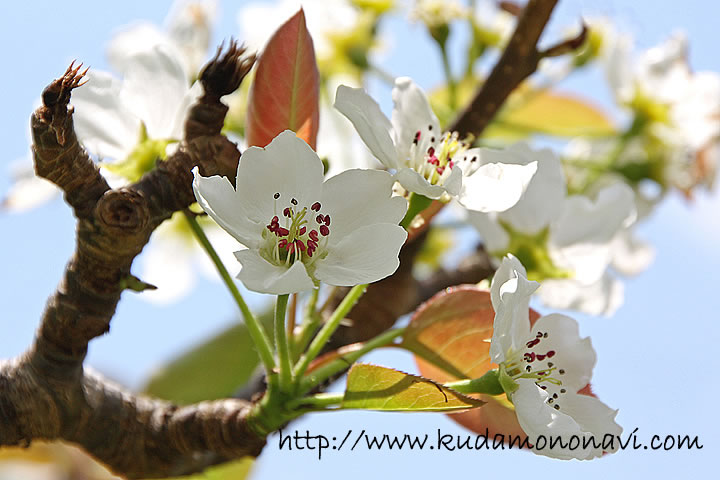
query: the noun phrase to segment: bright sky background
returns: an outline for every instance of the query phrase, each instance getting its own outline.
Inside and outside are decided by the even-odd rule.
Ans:
[[[638,427],[638,440],[647,444],[652,435],[697,434],[705,448],[698,451],[627,451],[591,462],[561,462],[523,452],[405,452],[389,451],[328,453],[318,462],[309,451],[277,452],[277,437],[271,436],[252,478],[269,479],[291,475],[295,478],[386,478],[391,473],[434,479],[446,472],[479,479],[487,475],[520,476],[603,478],[623,471],[642,472],[646,477],[669,478],[716,470],[718,442],[716,404],[720,389],[713,375],[718,356],[720,296],[717,292],[720,234],[720,196],[699,194],[693,203],[672,194],[639,231],[657,247],[657,259],[648,271],[626,282],[626,303],[612,319],[578,316],[582,334],[591,336],[599,357],[592,384],[600,399],[620,411],[617,419],[628,434]],[[44,87],[75,58],[96,69],[107,69],[103,48],[114,29],[140,18],[161,24],[171,2],[130,0],[119,2],[59,2],[42,1],[9,3],[0,17],[0,41],[3,62],[1,123],[3,154],[0,163],[0,196],[9,187],[8,165],[28,154],[28,119]],[[138,388],[149,373],[190,346],[233,323],[235,315],[230,298],[220,285],[204,280],[194,294],[173,305],[160,307],[139,300],[136,295],[126,292],[113,321],[111,333],[91,344],[88,364],[127,385]],[[39,209],[22,215],[0,215],[0,358],[7,358],[22,353],[30,343],[46,299],[53,292],[74,246],[74,222],[68,206],[58,200]],[[650,47],[678,28],[689,35],[691,63],[696,70],[720,70],[717,52],[720,3],[700,1],[647,1],[627,2],[561,1],[551,25],[550,36],[578,23],[580,16],[603,13],[617,19],[620,27],[634,32],[639,48]],[[290,427],[342,438],[348,429],[376,434],[428,434],[434,439],[438,428],[444,433],[469,434],[440,414],[335,413],[309,416]],[[428,89],[441,79],[440,63],[434,53],[426,54],[429,43],[422,28],[393,22],[384,25],[394,44],[382,62],[396,75],[410,75]],[[566,86],[607,105],[609,95],[598,75],[575,78]],[[240,34],[237,21],[238,2],[224,1],[214,41]],[[378,353],[369,360],[406,371],[415,370],[410,356],[402,353]],[[388,111],[389,90],[377,87],[374,92]]]

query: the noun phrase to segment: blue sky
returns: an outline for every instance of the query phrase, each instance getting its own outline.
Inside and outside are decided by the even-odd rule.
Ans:
[[[686,434],[699,436],[704,449],[690,452],[625,451],[591,463],[554,461],[524,452],[330,452],[320,461],[307,452],[278,452],[274,436],[259,459],[253,478],[332,478],[340,473],[347,478],[385,477],[389,472],[432,477],[448,473],[479,477],[491,471],[506,476],[538,474],[560,478],[582,475],[585,479],[600,478],[622,470],[647,472],[647,476],[671,477],[687,474],[689,464],[695,472],[715,470],[718,439],[714,406],[720,390],[712,374],[716,359],[720,297],[717,293],[720,233],[720,196],[700,194],[693,203],[671,194],[639,232],[657,248],[657,260],[646,272],[626,282],[626,303],[612,319],[578,316],[582,334],[591,336],[599,357],[592,385],[602,400],[620,411],[617,418],[628,434],[638,427],[638,439],[646,444],[653,434]],[[122,2],[71,2],[60,10],[56,2],[13,2],[0,19],[0,42],[4,65],[2,79],[2,129],[3,154],[0,164],[0,195],[8,188],[7,166],[28,153],[28,118],[43,88],[75,58],[97,69],[107,68],[103,48],[114,29],[140,17],[161,24],[171,1],[144,2],[135,0]],[[233,323],[235,316],[233,305],[220,285],[204,280],[194,294],[173,305],[160,307],[141,301],[134,295],[125,293],[109,334],[91,344],[88,364],[125,384],[138,387],[150,372],[191,345]],[[74,223],[69,209],[59,200],[37,210],[20,215],[0,215],[0,260],[4,268],[0,281],[0,358],[19,355],[30,343],[46,299],[53,292],[73,248]],[[697,1],[573,2],[560,2],[546,41],[582,16],[600,12],[617,19],[620,26],[634,32],[639,47],[648,48],[679,28],[689,35],[691,63],[696,70],[720,70],[716,47],[720,3]],[[438,428],[447,433],[468,434],[442,415],[353,413],[308,416],[291,427],[331,436],[344,436],[348,429],[376,434],[435,434]],[[417,56],[428,42],[421,28],[391,23],[386,28],[396,38],[385,63],[395,74],[412,76],[427,88],[441,79],[440,63],[430,56]],[[569,81],[565,88],[586,94],[602,105],[609,103],[609,95],[598,76],[586,75]],[[239,34],[236,19],[237,2],[223,2],[215,40]],[[412,372],[412,359],[402,353],[378,352],[370,361]],[[377,87],[378,96],[388,108],[389,92]]]

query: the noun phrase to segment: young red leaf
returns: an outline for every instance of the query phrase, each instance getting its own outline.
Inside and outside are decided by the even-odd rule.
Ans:
[[[312,39],[306,25],[304,12],[301,8],[297,13],[282,25],[271,37],[256,64],[256,73],[249,95],[246,128],[246,139],[249,146],[266,146],[273,138],[286,129],[294,131],[298,137],[304,140],[314,149],[316,145],[319,117],[319,74]]]

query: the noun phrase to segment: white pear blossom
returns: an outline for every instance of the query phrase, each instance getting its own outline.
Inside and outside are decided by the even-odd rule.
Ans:
[[[320,282],[340,286],[349,286],[377,281],[393,273],[399,265],[398,253],[408,234],[398,224],[406,212],[407,202],[399,197],[391,197],[392,178],[387,172],[372,170],[348,170],[323,182],[323,166],[316,153],[290,130],[279,134],[266,148],[251,147],[242,154],[237,174],[235,189],[225,177],[203,177],[196,172],[193,186],[199,204],[221,226],[248,248],[235,253],[242,267],[238,277],[249,289],[263,293],[284,294],[311,289]]]
[[[494,276],[491,287],[491,299],[495,314],[490,350],[491,360],[499,365],[501,382],[509,400],[513,403],[519,424],[534,444],[533,453],[564,459],[592,459],[603,455],[602,443],[606,435],[616,436],[622,434],[622,428],[614,421],[617,411],[610,408],[595,397],[577,393],[589,384],[596,359],[596,355],[589,338],[580,338],[577,322],[572,318],[559,314],[552,314],[540,317],[531,328],[529,318],[529,299],[539,284],[527,280],[525,269],[515,257],[507,255]],[[557,443],[554,448],[539,448],[541,435],[548,442],[553,438],[561,437],[566,448]],[[573,435],[579,447],[573,448]]]
[[[169,50],[161,45],[157,45],[144,51],[137,52],[125,65],[126,69],[121,80],[106,72],[92,70],[88,73],[89,83],[73,92],[72,102],[76,108],[74,118],[78,138],[88,151],[104,160],[124,161],[146,140],[155,140],[169,144],[179,141],[182,137],[185,119],[189,109],[202,92],[198,82],[191,89],[182,62]]]
[[[402,77],[396,80],[392,94],[395,107],[390,120],[382,113],[378,104],[363,90],[340,86],[336,95],[335,107],[350,120],[369,149],[384,166],[395,173],[395,178],[406,190],[434,199],[448,200],[455,198],[468,209],[485,212],[506,210],[514,205],[522,195],[535,172],[538,163],[519,164],[507,161],[506,152],[479,148],[470,148],[470,144],[459,139],[457,133],[441,132],[438,120],[431,108],[426,95],[410,78]]]
[[[176,0],[166,18],[164,29],[146,21],[136,22],[123,28],[113,35],[107,49],[107,56],[110,63],[115,69],[122,72],[134,61],[133,57],[139,53],[160,45],[169,50],[181,61],[189,78],[194,78],[198,73],[206,57],[210,43],[213,23],[217,14],[217,2],[213,0]]]
[[[411,12],[411,18],[416,19],[424,23],[430,29],[450,24],[452,22],[464,18],[467,14],[466,10],[460,3],[455,0],[415,0],[415,4]]]
[[[558,157],[549,149],[534,151],[524,144],[517,144],[507,150],[514,154],[511,161],[524,162],[537,160],[539,166],[524,195],[516,205],[506,211],[498,213],[469,212],[468,221],[480,232],[487,250],[498,259],[508,252],[520,256],[536,278],[545,279],[539,295],[546,304],[558,308],[576,308],[588,313],[610,315],[622,302],[622,286],[605,273],[613,258],[612,244],[619,232],[630,225],[636,218],[633,190],[622,182],[616,182],[600,190],[595,199],[580,195],[567,196],[564,174]]]
[[[632,38],[626,35],[614,35],[610,32],[606,36],[607,44],[603,51],[607,67],[608,78],[619,102],[631,108],[642,121],[651,139],[663,146],[661,152],[665,158],[663,178],[657,179],[664,185],[673,185],[688,193],[697,184],[711,185],[714,178],[718,154],[717,145],[720,138],[720,75],[713,72],[692,72],[688,63],[688,47],[686,35],[679,33],[675,34],[662,43],[644,52],[635,60],[632,55]]]

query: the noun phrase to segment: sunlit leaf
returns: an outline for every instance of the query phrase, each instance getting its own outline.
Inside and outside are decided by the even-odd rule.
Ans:
[[[540,134],[564,137],[586,136],[607,136],[616,133],[616,129],[611,119],[601,110],[587,100],[577,96],[544,90],[522,89],[510,96],[503,108],[484,134],[485,137],[501,137],[516,138],[534,134]]]
[[[270,39],[256,64],[256,72],[249,96],[245,132],[248,146],[266,146],[273,138],[286,129],[292,130],[315,149],[319,119],[319,76],[312,39],[306,25],[304,12],[301,8],[297,13],[281,26]]]
[[[228,329],[202,344],[185,353],[154,374],[148,382],[144,390],[146,394],[184,404],[227,397],[232,395],[238,388],[245,384],[259,363],[259,358],[245,324],[239,324]],[[271,324],[272,312],[262,315],[261,320],[267,327]]]
[[[461,394],[428,379],[379,366],[364,364],[356,364],[349,370],[347,382],[347,386],[342,404],[342,408],[364,409],[386,411],[407,411],[414,412],[423,411],[444,412],[464,410],[480,406],[483,402]]]

